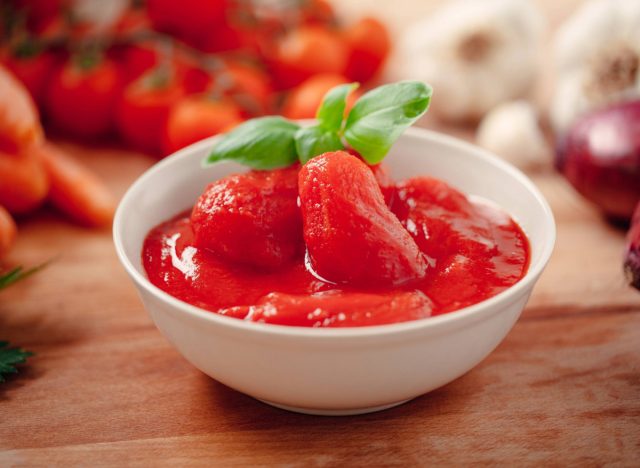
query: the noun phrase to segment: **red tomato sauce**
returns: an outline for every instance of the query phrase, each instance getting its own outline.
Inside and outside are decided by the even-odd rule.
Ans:
[[[439,180],[430,178],[414,178],[385,189],[385,198],[391,210],[411,235],[429,264],[424,278],[398,286],[353,286],[325,281],[311,271],[303,249],[293,260],[272,270],[265,270],[225,260],[206,248],[199,248],[195,240],[189,213],[182,213],[152,229],[145,240],[142,253],[143,265],[152,284],[181,300],[212,312],[245,320],[285,325],[313,327],[348,327],[385,324],[413,320],[446,313],[480,302],[505,290],[520,280],[526,274],[530,256],[528,240],[519,226],[506,212],[483,200],[468,197]]]

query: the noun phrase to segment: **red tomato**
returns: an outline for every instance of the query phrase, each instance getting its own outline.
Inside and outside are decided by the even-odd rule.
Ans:
[[[201,67],[199,63],[191,56],[177,52],[173,62],[179,77],[187,93],[201,93],[210,87],[212,81],[212,77],[210,73]]]
[[[116,47],[109,52],[111,57],[120,64],[124,77],[125,82],[130,82],[135,80],[158,64],[159,60],[159,55],[156,46],[153,42],[144,42],[140,43]]]
[[[332,6],[325,0],[309,0],[304,5],[301,12],[301,21],[306,24],[330,24],[336,21],[336,16]]]
[[[113,28],[116,33],[124,34],[134,33],[148,30],[150,27],[150,23],[149,18],[145,10],[139,9],[129,9],[119,18]]]
[[[28,90],[36,103],[41,104],[46,85],[56,62],[56,58],[54,54],[48,52],[44,52],[36,55],[27,56],[23,57],[15,55],[7,55],[2,58],[2,61],[6,66],[24,85]]]
[[[125,77],[127,83],[134,81],[158,65],[163,60],[156,44],[152,41],[142,42],[143,43],[134,44],[116,48],[111,51],[111,55],[122,67]],[[200,67],[191,57],[176,51],[175,57],[173,61],[174,66],[178,75],[184,83],[185,90],[190,93],[195,93],[202,92],[210,86],[211,82],[211,75]]]
[[[235,104],[229,101],[216,101],[208,99],[204,96],[193,96],[180,101],[174,105],[170,111],[166,126],[163,140],[165,153],[169,154],[204,138],[221,133],[240,123],[243,119],[239,109]]]
[[[227,4],[227,0],[147,0],[147,12],[152,24],[155,29],[175,35],[184,40],[194,40],[209,31],[214,30],[224,21]]]
[[[333,74],[319,74],[308,79],[292,90],[285,100],[282,109],[282,115],[291,119],[296,119],[315,118],[317,109],[320,105],[325,94],[332,88],[341,84],[348,83],[348,79],[341,75]],[[347,100],[347,109],[350,109],[357,98],[357,91],[350,94]]]
[[[380,71],[391,49],[391,41],[386,27],[380,22],[373,18],[365,17],[348,28],[345,32],[345,39],[350,50],[347,68],[346,69],[346,76],[352,80],[364,83],[375,77],[376,73]]]
[[[237,31],[237,35],[241,38],[243,48],[255,55],[261,56],[266,49],[273,48],[276,41],[292,24],[298,24],[299,18],[296,5],[284,9],[278,8],[277,1],[270,4],[264,2],[260,5],[259,12],[252,6],[251,2],[237,2],[229,13],[228,23],[230,28]]]
[[[182,64],[179,71],[184,89],[188,93],[200,93],[208,89],[212,82],[212,76],[205,70],[196,65],[192,65],[188,64]]]
[[[39,32],[53,20],[57,17],[59,17],[69,2],[66,0],[15,0],[16,7],[26,13],[27,25],[31,31]]]
[[[247,32],[228,23],[224,22],[202,33],[197,39],[195,45],[202,50],[209,53],[216,53],[248,48],[250,42],[247,37]]]
[[[301,168],[298,183],[300,206],[303,222],[303,232],[311,266],[321,277],[337,283],[372,285],[396,285],[424,278],[429,266],[411,235],[387,206],[376,179],[371,170],[364,162],[344,151],[335,151],[316,156]]]
[[[122,85],[120,71],[114,62],[108,59],[101,58],[96,61],[85,65],[75,60],[70,60],[62,66],[54,73],[46,92],[45,100],[46,110],[54,125],[68,133],[81,137],[93,137],[107,133],[112,127],[115,105],[120,94]]]
[[[348,56],[348,48],[339,36],[333,31],[317,26],[304,26],[291,32],[279,42],[269,61],[277,83],[282,88],[290,88],[299,84],[306,79],[318,73],[332,73],[343,74],[346,67]]]
[[[205,250],[209,250],[222,260],[264,270],[281,269],[296,259],[300,258],[304,248],[300,210],[297,205],[298,191],[298,166],[292,166],[287,168],[265,171],[252,171],[247,173],[234,175],[215,181],[206,188],[194,206],[191,215],[191,225],[195,239],[194,245]]]
[[[179,79],[175,73],[170,76],[165,76],[157,69],[153,69],[128,85],[125,89],[117,110],[116,119],[118,130],[126,142],[139,149],[157,154],[162,150],[161,145],[162,135],[172,106],[185,96],[185,91]]]
[[[34,31],[38,38],[45,40],[55,40],[60,37],[68,35],[73,39],[78,39],[78,33],[75,28],[70,28],[62,15],[58,15],[51,18],[39,25],[37,30]]]
[[[266,114],[270,108],[270,101],[273,95],[273,90],[268,77],[262,70],[254,66],[238,62],[227,62],[224,70],[219,78],[222,79],[226,78],[229,82],[224,94],[228,96],[241,106],[245,117]]]

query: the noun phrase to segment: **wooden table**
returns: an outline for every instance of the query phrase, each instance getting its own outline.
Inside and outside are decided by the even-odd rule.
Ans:
[[[629,467],[640,463],[640,294],[626,286],[620,267],[625,234],[607,225],[548,165],[531,175],[550,202],[559,225],[556,251],[522,316],[504,342],[485,361],[463,377],[442,388],[399,407],[371,415],[337,418],[304,416],[275,409],[225,387],[197,371],[176,352],[153,326],[115,254],[109,231],[97,232],[75,227],[46,209],[21,221],[19,242],[8,259],[13,264],[33,265],[57,255],[47,270],[0,294],[0,336],[37,353],[15,378],[0,386],[0,465],[162,465],[166,464],[327,466],[336,465],[496,464],[597,466],[606,463]],[[67,143],[64,147],[100,171],[116,193],[122,194],[131,181],[154,161],[145,156],[116,148],[90,148]],[[455,131],[469,138],[469,131]]]

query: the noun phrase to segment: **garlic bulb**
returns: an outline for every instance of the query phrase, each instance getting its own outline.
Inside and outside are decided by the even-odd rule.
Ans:
[[[551,120],[555,129],[560,132],[564,132],[579,115],[615,102],[640,98],[640,0],[593,0],[587,3],[560,28],[555,39],[555,48],[557,75],[557,83],[551,107]]]
[[[129,0],[73,0],[71,7],[72,13],[75,19],[82,22],[87,23],[91,26],[92,32],[101,33],[109,29],[114,23],[120,19],[129,6]]]
[[[511,163],[521,168],[530,168],[540,164],[549,158],[551,151],[539,126],[536,113],[530,103],[521,100],[501,104],[488,113],[481,122],[477,130],[476,140],[479,145],[495,153]]]
[[[539,51],[544,27],[543,18],[529,0],[458,0],[448,4],[432,15],[410,27],[400,41],[395,60],[398,78],[424,80],[434,87],[435,98],[432,102],[431,111],[448,120],[459,121],[478,119],[499,103],[522,96],[529,90],[535,78]]]

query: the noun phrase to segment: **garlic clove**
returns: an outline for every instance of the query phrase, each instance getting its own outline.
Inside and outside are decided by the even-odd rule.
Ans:
[[[640,98],[640,0],[593,0],[588,2],[563,24],[556,35],[554,46],[558,79],[551,107],[551,121],[556,131],[562,133],[568,129],[573,121],[582,114],[618,102]]]
[[[459,0],[450,3],[430,16],[420,21],[406,31],[396,50],[396,79],[417,79],[431,83],[438,97],[432,103],[431,112],[446,120],[457,121],[477,120],[497,104],[527,94],[536,76],[538,59],[544,24],[543,18],[529,0],[487,0],[481,1]]]
[[[477,131],[476,140],[479,145],[492,152],[518,167],[524,169],[529,169],[539,165],[550,159],[551,151],[540,128],[535,110],[527,101],[519,100],[501,104],[489,112],[482,120]]]
[[[580,115],[588,111],[591,107],[589,101],[582,88],[582,84],[585,79],[585,71],[580,69],[567,72],[557,80],[555,95],[550,105],[550,118],[553,128],[557,131],[562,132],[570,127],[571,123]]]
[[[556,35],[555,44],[555,55],[558,68],[562,71],[577,67],[581,68],[600,50],[609,43],[622,41],[639,44],[640,38],[640,3],[636,0],[593,0],[586,3],[560,27]]]

